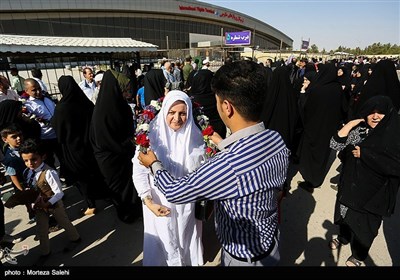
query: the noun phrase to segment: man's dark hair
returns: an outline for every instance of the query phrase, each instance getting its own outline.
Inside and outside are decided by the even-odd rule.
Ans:
[[[0,133],[1,137],[5,138],[9,135],[11,134],[15,134],[19,133],[22,134],[22,130],[15,124],[10,124],[1,130]]]
[[[45,153],[42,145],[34,140],[32,139],[28,139],[22,143],[19,148],[19,153],[22,154],[30,154],[28,153],[38,154],[42,156],[46,154]]]
[[[36,68],[32,68],[34,69],[31,69],[31,73],[34,78],[36,78],[40,79],[44,76],[43,75],[40,69]]]
[[[233,62],[233,61],[232,57],[229,56],[225,58],[224,64],[229,64]]]
[[[267,90],[267,75],[265,67],[252,61],[235,61],[235,62],[223,65],[215,74],[212,80],[212,90],[219,98],[223,100],[225,99],[231,102],[240,115],[245,119],[249,121],[259,121],[263,105]]]

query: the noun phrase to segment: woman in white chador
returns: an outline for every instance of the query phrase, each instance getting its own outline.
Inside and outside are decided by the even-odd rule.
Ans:
[[[149,169],[138,163],[138,148],[133,159],[133,180],[138,193],[143,201],[144,231],[143,266],[194,266],[203,265],[203,248],[201,239],[202,233],[202,222],[196,219],[194,213],[195,203],[181,204],[169,203],[165,197],[154,185],[154,181]],[[150,123],[148,136],[150,141],[150,147],[173,177],[181,177],[195,170],[205,158],[204,142],[201,130],[195,124],[192,111],[192,103],[189,97],[182,91],[173,90],[166,95],[159,113]]]

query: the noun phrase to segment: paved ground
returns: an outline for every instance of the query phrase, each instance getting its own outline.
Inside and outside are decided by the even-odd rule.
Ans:
[[[350,255],[350,250],[347,245],[340,251],[332,251],[328,249],[328,240],[337,235],[337,227],[332,224],[333,213],[336,191],[329,186],[336,180],[338,162],[336,159],[322,187],[316,190],[312,195],[301,189],[297,189],[297,181],[301,180],[301,176],[297,173],[292,180],[292,187],[287,198],[283,200],[281,212],[281,266],[344,266],[345,261]],[[99,213],[95,215],[82,217],[79,210],[84,207],[80,194],[75,187],[65,188],[65,202],[68,214],[82,236],[83,241],[71,253],[64,253],[63,248],[68,242],[62,230],[50,234],[51,240],[52,256],[44,265],[49,266],[141,266],[142,252],[143,224],[140,220],[130,225],[123,224],[117,219],[114,207],[103,201],[98,202]],[[2,261],[6,267],[15,268],[23,266],[30,266],[35,262],[39,255],[37,248],[39,242],[34,240],[35,233],[34,224],[29,224],[25,207],[19,205],[13,209],[6,209],[6,231],[12,234],[21,236],[26,239],[12,247],[13,252],[21,250],[24,246],[30,249],[26,256],[21,253],[13,256],[18,264],[12,264]],[[367,266],[400,266],[400,241],[397,236],[400,231],[400,207],[397,207],[396,214],[389,219],[385,220],[371,249],[369,258],[365,262]],[[220,248],[213,229],[213,221],[208,221],[205,225],[203,236],[204,241],[206,266],[218,266],[220,261]],[[7,186],[3,186],[2,193],[7,190]]]

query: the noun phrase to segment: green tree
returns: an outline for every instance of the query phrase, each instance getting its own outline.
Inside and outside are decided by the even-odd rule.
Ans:
[[[310,45],[312,46],[307,50],[307,52],[312,53],[319,53],[318,47],[314,44]]]

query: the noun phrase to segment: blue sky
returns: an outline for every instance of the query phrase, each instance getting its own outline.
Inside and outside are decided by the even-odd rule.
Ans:
[[[200,1],[223,7],[251,16],[268,24],[281,31],[293,39],[293,50],[299,50],[302,38],[307,41],[310,37],[310,45],[315,44],[321,52],[324,47],[326,51],[337,49],[340,45],[351,48],[359,47],[363,49],[367,46],[379,42],[383,44],[389,43],[400,45],[400,0],[381,0],[377,1],[359,0],[338,0],[334,1],[324,0],[260,0],[256,1],[248,0],[217,0],[213,1]]]

